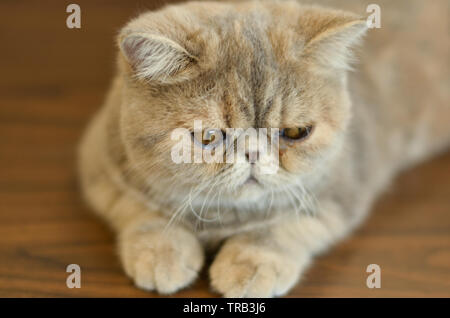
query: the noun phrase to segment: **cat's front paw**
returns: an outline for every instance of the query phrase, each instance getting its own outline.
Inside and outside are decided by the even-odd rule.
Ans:
[[[281,252],[262,246],[236,240],[231,242],[227,242],[219,252],[210,269],[210,274],[211,284],[214,289],[226,297],[268,297],[279,296],[287,293],[297,282],[301,272],[309,262],[309,257],[303,260],[295,259]]]
[[[167,233],[155,230],[137,232],[125,233],[120,237],[119,242],[120,255],[125,271],[134,281],[136,286],[146,290],[155,290],[160,293],[165,294],[173,293],[180,289],[185,287],[194,281],[203,264],[204,258],[202,247],[196,238],[190,233],[182,229],[175,229]]]

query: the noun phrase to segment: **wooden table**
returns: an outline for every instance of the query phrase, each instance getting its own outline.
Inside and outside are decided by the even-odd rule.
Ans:
[[[7,297],[154,297],[158,295],[137,290],[122,272],[115,250],[114,237],[104,224],[93,216],[80,198],[74,162],[76,145],[88,119],[101,104],[114,70],[114,36],[129,17],[160,4],[150,1],[84,1],[77,1],[82,10],[82,29],[69,29],[65,26],[67,1],[0,1],[0,272],[0,296]],[[319,259],[305,275],[303,281],[288,295],[294,297],[395,297],[450,296],[450,153],[403,174],[377,203],[370,218],[353,236]],[[206,272],[191,288],[174,295],[189,297],[209,297],[215,295],[209,291]],[[73,263],[80,264],[82,271],[82,285],[80,289],[67,289],[66,284],[66,266]],[[381,265],[382,283],[381,289],[367,289],[366,284],[366,267],[373,263]]]

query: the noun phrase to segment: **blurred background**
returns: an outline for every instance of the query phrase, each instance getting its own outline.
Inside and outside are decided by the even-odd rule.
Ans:
[[[81,7],[81,29],[68,29],[66,23],[68,1],[38,1],[2,0],[0,4],[0,290],[0,297],[154,297],[158,295],[138,290],[123,273],[115,252],[114,237],[107,227],[92,214],[80,198],[75,163],[77,142],[90,117],[101,105],[115,68],[115,34],[132,17],[146,10],[156,8],[173,1],[159,1],[79,0],[75,2]],[[378,201],[366,223],[350,238],[325,255],[318,258],[303,280],[288,296],[295,297],[450,297],[450,153],[437,158],[403,174]],[[191,288],[174,295],[185,297],[204,297],[217,296],[209,290],[206,272]],[[366,267],[370,264],[379,264],[382,272],[382,289],[368,289],[366,285]],[[77,263],[81,268],[81,289],[69,289],[66,285],[66,266]]]

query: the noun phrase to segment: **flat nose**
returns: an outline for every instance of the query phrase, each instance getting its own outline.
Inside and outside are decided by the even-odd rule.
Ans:
[[[252,164],[256,163],[256,162],[258,159],[259,154],[258,151],[247,151],[246,154],[246,158],[248,162]]]

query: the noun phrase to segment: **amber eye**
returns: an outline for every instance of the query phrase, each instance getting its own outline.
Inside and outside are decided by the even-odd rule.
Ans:
[[[286,139],[289,140],[293,140],[297,141],[306,139],[311,133],[313,128],[313,126],[304,126],[306,127],[290,128],[285,128],[281,130],[281,136]]]
[[[205,149],[209,149],[211,150],[215,148],[222,143],[225,138],[225,132],[222,131],[218,129],[207,129],[202,132],[197,132],[199,133],[192,132],[192,137],[195,143]]]

